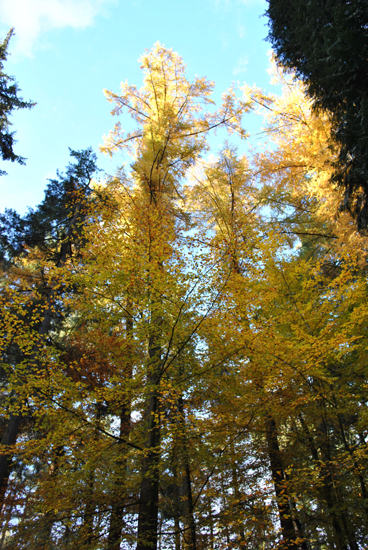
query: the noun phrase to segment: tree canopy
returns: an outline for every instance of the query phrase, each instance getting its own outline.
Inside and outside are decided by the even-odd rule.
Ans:
[[[293,70],[305,82],[308,95],[313,99],[315,108],[329,111],[331,116],[333,139],[329,146],[338,148],[338,155],[333,164],[332,181],[344,190],[344,197],[340,208],[352,211],[357,219],[358,228],[363,229],[367,228],[368,188],[368,127],[367,123],[368,103],[368,32],[367,28],[368,14],[368,7],[365,0],[294,0],[268,0],[269,38],[280,62],[286,67]]]
[[[13,148],[16,142],[14,136],[14,132],[10,132],[11,123],[9,118],[13,110],[31,108],[36,104],[31,101],[24,101],[19,95],[19,87],[14,77],[8,75],[3,71],[5,62],[9,54],[8,49],[10,40],[14,33],[14,29],[10,29],[5,39],[0,44],[0,155],[3,160],[8,160],[21,164],[25,164],[25,158],[15,153]],[[6,174],[5,170],[0,170],[0,175]]]
[[[358,232],[350,212],[334,216],[343,194],[330,179],[338,152],[329,147],[335,130],[329,112],[314,109],[303,84],[276,66],[275,71],[284,92],[271,98],[255,87],[229,88],[217,107],[212,99],[213,83],[201,77],[189,80],[182,57],[158,43],[140,58],[143,80],[142,88],[123,82],[120,92],[105,91],[117,122],[101,147],[107,154],[120,156],[117,173],[99,179],[93,150],[71,151],[72,163],[47,186],[43,203],[23,217],[10,210],[1,217],[1,381],[2,435],[0,455],[1,544],[4,549],[83,550],[160,549],[358,550],[368,544],[367,308],[366,237]],[[264,115],[269,146],[244,156],[232,141],[233,134],[247,140],[246,115],[257,106]],[[212,150],[210,136],[216,130],[228,132],[221,149]],[[128,114],[136,127],[126,134],[120,120]]]

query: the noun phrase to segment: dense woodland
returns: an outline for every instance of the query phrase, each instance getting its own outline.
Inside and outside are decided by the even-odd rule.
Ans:
[[[93,150],[71,151],[70,165],[48,184],[43,202],[23,217],[8,209],[0,217],[1,281],[0,285],[1,423],[0,487],[1,521],[0,548],[11,550],[185,550],[256,549],[269,550],[359,550],[368,546],[368,503],[367,236],[362,224],[361,188],[350,188],[348,204],[343,180],[335,179],[343,145],[336,138],[336,120],[331,110],[317,107],[303,80],[274,62],[274,77],[283,88],[281,96],[267,96],[261,90],[245,86],[226,90],[218,107],[211,98],[214,84],[205,78],[187,79],[182,57],[158,43],[141,57],[143,87],[123,83],[119,93],[105,92],[118,122],[105,140],[103,151],[117,157],[117,174],[109,177],[99,172]],[[244,156],[248,112],[265,116],[263,146]],[[228,134],[221,150],[211,150],[211,135],[217,131]],[[120,121],[131,116],[136,127],[124,134]]]

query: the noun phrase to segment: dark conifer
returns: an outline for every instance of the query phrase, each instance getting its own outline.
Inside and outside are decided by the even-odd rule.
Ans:
[[[308,94],[315,100],[314,107],[329,110],[332,116],[334,138],[339,148],[339,155],[335,167],[333,181],[344,189],[344,201],[340,208],[350,210],[356,218],[359,229],[367,228],[368,224],[368,3],[364,0],[268,0],[269,38],[281,63],[293,71],[306,82]]]
[[[70,223],[70,217],[73,211],[77,194],[80,201],[82,196],[87,198],[91,191],[89,185],[92,178],[98,169],[96,165],[97,158],[92,148],[80,151],[70,150],[70,155],[75,161],[68,164],[65,174],[58,171],[56,178],[50,179],[45,191],[45,199],[34,209],[29,209],[28,213],[22,217],[14,210],[6,209],[4,213],[0,214],[0,260],[10,261],[23,253],[25,248],[31,248],[36,246],[50,255],[50,259],[54,259],[64,239]]]
[[[18,94],[20,90],[14,77],[10,76],[3,72],[4,64],[8,56],[8,47],[10,39],[14,34],[14,29],[11,29],[7,34],[6,38],[0,43],[0,155],[3,160],[9,160],[21,164],[25,164],[25,159],[14,152],[13,148],[16,141],[14,137],[15,132],[10,131],[11,122],[9,118],[13,110],[33,107],[35,103],[31,101],[24,101]],[[6,175],[5,171],[0,169],[0,175]]]

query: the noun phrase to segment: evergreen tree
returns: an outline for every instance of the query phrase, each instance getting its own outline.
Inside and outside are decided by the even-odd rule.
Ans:
[[[75,248],[79,246],[81,228],[85,215],[86,203],[91,192],[90,185],[93,174],[97,171],[96,156],[90,147],[84,151],[70,151],[71,156],[75,158],[75,162],[69,164],[65,175],[57,171],[57,179],[50,180],[45,192],[45,197],[41,204],[23,217],[11,209],[0,215],[0,258],[6,268],[1,274],[1,296],[6,302],[1,319],[2,329],[7,323],[7,315],[10,315],[19,322],[25,335],[24,341],[31,344],[31,362],[35,361],[40,349],[40,342],[45,343],[45,338],[51,329],[55,329],[60,317],[60,309],[52,307],[59,292],[46,279],[46,272],[53,263],[56,268],[62,267],[73,254]],[[8,409],[3,420],[3,432],[1,438],[2,451],[0,455],[0,507],[7,488],[9,475],[13,466],[11,449],[17,439],[19,432],[27,422],[27,415],[18,409],[12,410],[12,404],[19,398],[18,391],[22,383],[18,384],[17,391],[10,390],[9,379],[6,373],[19,361],[24,361],[27,354],[24,348],[10,337],[9,326],[3,332],[3,346],[0,351],[0,359],[4,368],[1,374],[1,384],[9,386],[6,390],[9,403],[3,408]],[[35,265],[26,267],[28,256],[32,256],[32,252],[38,254],[38,260]],[[24,291],[28,298],[16,312],[17,301]],[[7,294],[7,283],[11,279],[15,296]],[[30,278],[28,272],[28,286],[22,286],[21,280],[27,280],[27,269],[33,274]],[[34,367],[27,365],[27,372],[32,374]],[[40,338],[36,344],[34,338]]]
[[[77,197],[85,202],[92,191],[89,185],[93,176],[98,170],[96,163],[97,158],[91,147],[84,150],[78,151],[70,150],[70,155],[75,161],[68,164],[65,174],[57,171],[57,178],[50,179],[45,191],[45,199],[34,209],[29,209],[28,213],[22,217],[14,209],[5,209],[4,213],[0,213],[0,260],[9,262],[20,256],[24,252],[24,248],[33,248],[37,247],[51,259],[57,259],[57,255],[61,253],[60,247],[65,238],[70,222],[70,218],[74,210]]]
[[[333,182],[344,189],[344,199],[340,208],[354,212],[359,230],[368,226],[368,73],[368,3],[364,0],[269,0],[269,38],[281,63],[288,68],[293,70],[307,84],[307,93],[313,98],[315,108],[329,111],[332,115],[333,137],[339,149],[339,155],[334,165]]]
[[[25,159],[14,152],[13,148],[15,143],[14,132],[9,131],[11,124],[9,117],[14,109],[32,108],[35,104],[33,101],[24,101],[18,94],[20,90],[15,79],[3,72],[4,62],[7,59],[9,42],[14,33],[14,29],[11,29],[7,34],[6,38],[0,44],[0,155],[3,160],[9,160],[21,164],[25,164]],[[6,171],[0,170],[0,175],[5,175]]]

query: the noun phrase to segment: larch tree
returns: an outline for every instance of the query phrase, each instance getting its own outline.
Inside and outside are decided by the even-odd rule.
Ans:
[[[361,405],[365,389],[358,391],[359,381],[364,379],[364,353],[366,308],[363,303],[366,291],[365,274],[366,240],[356,232],[352,217],[347,212],[336,219],[335,212],[342,193],[331,184],[333,157],[328,147],[331,126],[328,114],[313,112],[301,86],[289,79],[282,98],[266,98],[253,90],[253,100],[264,105],[270,114],[269,134],[273,147],[258,155],[253,164],[239,161],[231,150],[225,150],[217,164],[209,166],[198,178],[197,189],[206,221],[208,242],[223,267],[218,271],[220,281],[231,265],[232,273],[224,292],[222,307],[206,322],[209,352],[222,358],[221,381],[217,388],[215,403],[217,430],[222,424],[234,426],[233,437],[239,437],[239,425],[246,425],[248,437],[253,441],[254,453],[268,462],[269,473],[264,472],[255,481],[259,488],[271,477],[275,497],[273,507],[280,521],[280,538],[273,543],[280,548],[307,548],[316,538],[338,548],[356,548],[366,540],[365,504],[366,480],[362,459],[366,451],[364,429],[360,436],[356,425],[363,426]],[[247,460],[245,451],[240,460],[246,468]],[[270,497],[263,489],[263,500]],[[304,483],[305,472],[311,473]]]
[[[55,355],[47,371],[40,374],[34,384],[39,385],[34,398],[39,404],[38,423],[50,422],[53,428],[47,432],[41,429],[38,444],[55,450],[48,472],[43,473],[33,498],[37,498],[40,521],[52,519],[48,537],[67,537],[81,548],[98,548],[100,537],[106,536],[109,550],[119,548],[122,538],[130,540],[137,536],[137,550],[157,548],[159,524],[171,505],[171,494],[186,501],[168,514],[179,520],[177,538],[183,530],[184,545],[196,550],[193,484],[187,402],[200,376],[198,330],[214,304],[218,291],[210,289],[207,271],[213,268],[192,238],[193,224],[185,207],[186,193],[184,184],[188,171],[209,148],[207,138],[209,133],[221,127],[245,137],[241,121],[251,102],[237,99],[232,88],[224,94],[221,107],[216,111],[210,97],[214,84],[198,76],[192,83],[186,79],[184,63],[177,54],[157,44],[140,59],[144,75],[143,88],[122,84],[121,94],[105,93],[114,106],[113,115],[119,115],[126,109],[137,124],[137,129],[125,136],[119,122],[105,140],[102,150],[111,154],[121,151],[131,156],[130,172],[121,170],[104,184],[95,186],[96,201],[92,203],[78,258],[70,258],[57,273],[64,293],[60,298],[66,311],[74,312],[65,318],[55,339]],[[73,479],[85,496],[78,502],[70,484]],[[32,444],[24,444],[24,454],[32,457]],[[62,506],[51,505],[50,497],[55,500],[55,491]],[[136,536],[132,528],[136,514],[138,518]],[[175,466],[170,465],[167,455],[175,456]],[[182,478],[181,496],[175,488]],[[159,502],[163,498],[162,510],[159,518]],[[53,487],[53,496],[45,487]],[[44,515],[41,494],[45,500]]]
[[[193,83],[186,80],[184,64],[178,55],[156,43],[152,51],[141,58],[145,86],[139,91],[134,87],[123,83],[120,95],[107,92],[108,99],[116,105],[113,114],[119,114],[125,108],[129,109],[138,126],[138,130],[124,137],[118,123],[106,140],[103,150],[111,153],[118,149],[134,148],[131,178],[133,182],[132,197],[135,207],[133,226],[137,248],[134,257],[140,257],[139,272],[144,281],[143,292],[137,305],[145,319],[146,356],[144,368],[145,387],[144,391],[142,476],[139,493],[138,536],[137,550],[156,548],[157,541],[161,443],[161,416],[166,412],[161,394],[186,347],[196,333],[195,326],[187,327],[188,334],[181,346],[177,343],[178,334],[182,338],[184,313],[188,306],[185,279],[190,276],[183,269],[185,250],[180,242],[185,240],[184,231],[190,229],[183,208],[184,192],[182,183],[189,169],[208,148],[206,137],[210,131],[221,126],[245,135],[239,123],[250,104],[237,100],[232,90],[223,95],[223,106],[213,113],[203,112],[203,106],[213,103],[210,97],[214,84],[197,77]],[[168,303],[172,300],[175,305],[173,312]],[[192,537],[191,549],[195,544]]]
[[[363,303],[366,290],[366,239],[357,233],[354,221],[348,213],[335,214],[343,192],[334,186],[331,180],[335,156],[328,146],[331,140],[331,118],[329,113],[315,112],[306,98],[301,85],[289,76],[284,82],[284,95],[266,105],[270,123],[267,130],[277,147],[257,156],[255,170],[263,186],[264,198],[270,209],[269,224],[279,236],[289,240],[290,252],[286,254],[281,249],[271,262],[269,273],[271,278],[267,286],[275,296],[268,305],[262,307],[265,317],[263,322],[270,343],[268,360],[273,366],[271,383],[279,387],[273,394],[280,396],[284,413],[275,417],[284,439],[284,456],[289,465],[286,483],[291,487],[300,482],[300,500],[296,505],[304,524],[307,539],[312,539],[315,519],[311,502],[314,498],[321,510],[319,517],[327,542],[339,548],[357,548],[366,538],[365,500],[366,478],[359,462],[365,451],[364,436],[359,436],[362,395],[356,388],[366,376],[361,360],[366,336],[364,326],[366,311]],[[317,475],[303,488],[302,475],[291,473],[300,460],[298,446],[307,445],[310,460],[304,469]],[[296,442],[290,446],[285,444],[288,437]],[[352,497],[356,513],[350,513]],[[304,501],[303,494],[309,493],[309,499]],[[355,481],[350,477],[354,470],[356,474]],[[268,350],[264,341],[263,351]],[[311,486],[317,489],[314,495]]]
[[[280,99],[244,86],[244,100],[237,99],[233,88],[223,95],[223,104],[217,111],[211,99],[213,84],[202,78],[187,79],[182,58],[158,43],[140,58],[144,80],[142,89],[123,82],[120,93],[106,92],[115,116],[130,113],[137,128],[125,135],[120,120],[105,139],[104,152],[123,155],[116,175],[96,184],[88,179],[88,198],[83,207],[83,219],[78,218],[77,197],[64,224],[77,217],[71,252],[69,236],[35,217],[52,248],[39,243],[28,254],[18,255],[22,242],[6,229],[11,218],[24,227],[29,223],[8,212],[1,220],[4,269],[2,292],[4,346],[2,352],[9,388],[4,392],[6,417],[19,414],[28,421],[15,445],[2,449],[4,457],[13,456],[3,534],[3,548],[104,550],[169,548],[193,550],[231,548],[309,550],[355,550],[367,544],[367,425],[366,241],[348,211],[335,216],[343,192],[330,184],[336,152],[327,147],[331,140],[331,116],[313,111],[302,87],[290,78]],[[209,157],[208,133],[222,127],[245,138],[241,117],[257,103],[269,111],[267,132],[273,145],[247,160],[227,141],[216,157]],[[46,314],[54,318],[46,346],[37,331]],[[41,265],[46,294],[43,300],[36,282]],[[35,231],[23,238],[29,249]]]

